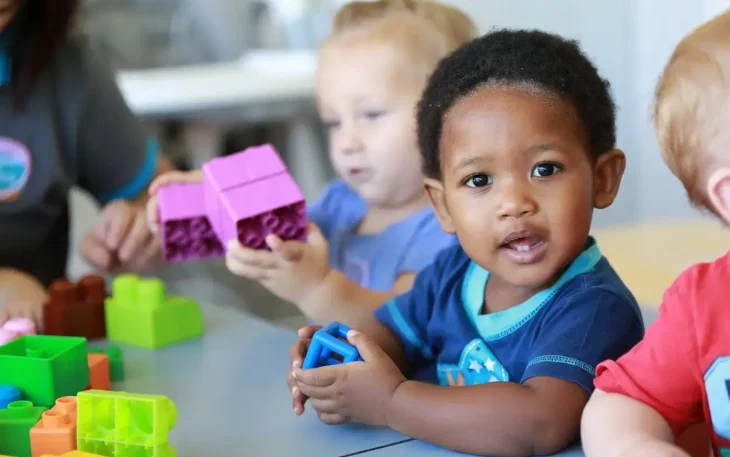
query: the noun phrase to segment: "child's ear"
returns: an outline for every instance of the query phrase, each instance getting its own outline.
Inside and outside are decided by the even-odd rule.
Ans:
[[[617,148],[599,155],[594,166],[594,208],[603,209],[609,207],[615,199],[619,189],[621,180],[626,167],[626,160],[623,152]]]
[[[425,178],[424,183],[426,192],[431,202],[443,231],[449,234],[455,234],[456,231],[446,202],[444,190],[442,182],[436,179],[429,178]]]
[[[712,205],[715,211],[726,223],[730,224],[730,168],[726,167],[715,170],[711,175],[708,181],[707,194]]]

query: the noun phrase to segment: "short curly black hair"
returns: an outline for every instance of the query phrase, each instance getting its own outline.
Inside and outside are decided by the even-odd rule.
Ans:
[[[588,136],[591,152],[595,157],[614,148],[616,140],[615,124],[616,108],[611,95],[609,82],[599,76],[597,69],[581,51],[577,42],[538,30],[514,30],[502,29],[487,34],[464,45],[442,60],[431,76],[417,107],[418,140],[423,160],[424,172],[428,177],[440,179],[441,175],[439,146],[445,114],[457,101],[481,87],[492,85],[514,85],[527,84],[572,101]]]

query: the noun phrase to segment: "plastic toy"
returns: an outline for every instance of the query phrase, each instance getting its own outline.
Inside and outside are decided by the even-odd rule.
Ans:
[[[0,409],[5,409],[11,403],[21,400],[21,394],[19,389],[14,386],[4,385],[0,385]]]
[[[62,397],[57,400],[55,406],[50,410],[43,412],[40,420],[30,431],[30,438],[32,457],[39,457],[46,454],[61,454],[75,450],[77,446],[77,397]]]
[[[223,247],[212,228],[206,214],[202,183],[193,184],[172,184],[161,188],[158,194],[158,204],[160,216],[162,245],[165,259],[169,262],[176,262],[222,256],[225,252]]]
[[[17,387],[21,392],[22,398],[42,407],[53,407],[57,398],[76,394],[89,385],[89,374],[87,357],[86,338],[70,337],[31,335],[22,337],[0,347],[0,385],[9,385]]]
[[[160,279],[141,279],[134,275],[120,275],[113,281],[113,294],[105,303],[108,340],[153,349],[201,336],[203,332],[203,323],[202,312],[198,303],[188,298],[180,297],[167,297],[164,284]]]
[[[8,408],[0,410],[0,453],[18,457],[31,457],[30,431],[39,421],[43,412],[48,408],[42,407],[34,406],[32,402],[26,401],[17,401],[8,405]]]
[[[307,221],[305,200],[303,195],[281,159],[271,145],[264,145],[257,147],[252,147],[236,154],[211,160],[202,167],[204,174],[203,184],[206,210],[210,222],[219,240],[224,244],[230,240],[237,239],[244,245],[254,249],[265,248],[265,237],[272,232],[286,239],[305,239]]]
[[[177,418],[177,410],[175,404],[167,396],[91,390],[78,394],[78,435],[77,448],[81,451],[90,452],[110,457],[175,457],[176,453],[168,441],[168,435],[175,425]]]
[[[65,279],[55,281],[49,287],[50,298],[44,309],[44,333],[50,335],[85,337],[90,340],[105,338],[106,334],[104,314],[104,301],[107,295],[105,280],[101,276],[93,275],[88,275],[81,278],[77,284]]]
[[[110,366],[107,354],[88,353],[88,361],[90,381],[90,385],[92,389],[103,390],[108,390],[111,388],[110,373]]]
[[[76,450],[73,451],[69,452],[68,452],[62,455],[44,455],[39,457],[106,457],[95,454],[93,454]]]
[[[109,360],[110,376],[110,381],[113,382],[124,381],[124,368],[123,351],[119,348],[115,346],[109,346],[106,350],[97,348],[89,348],[89,353],[95,353],[106,354]]]
[[[20,337],[20,336],[36,334],[36,327],[32,320],[24,318],[14,318],[5,322],[5,324],[0,327],[0,346],[8,343]]]
[[[336,322],[334,322],[318,330],[313,336],[312,341],[306,355],[302,368],[308,369],[337,364],[342,363],[347,363],[362,360],[356,348],[347,342],[347,334],[350,329],[344,325]],[[341,356],[341,360],[334,357],[333,354]]]

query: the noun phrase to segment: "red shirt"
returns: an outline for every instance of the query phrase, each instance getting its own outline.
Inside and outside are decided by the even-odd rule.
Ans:
[[[730,456],[730,252],[713,262],[695,265],[683,273],[665,293],[657,321],[647,331],[644,340],[616,362],[608,361],[597,366],[595,386],[602,391],[627,395],[649,405],[663,415],[677,437],[693,423],[704,422],[711,428],[715,455]]]

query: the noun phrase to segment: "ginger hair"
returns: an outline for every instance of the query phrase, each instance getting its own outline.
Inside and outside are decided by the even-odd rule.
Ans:
[[[661,153],[669,168],[682,182],[690,199],[694,204],[715,212],[706,191],[707,179],[715,166],[730,166],[730,135],[730,10],[703,24],[685,37],[676,47],[665,68],[656,89],[653,120]]]

